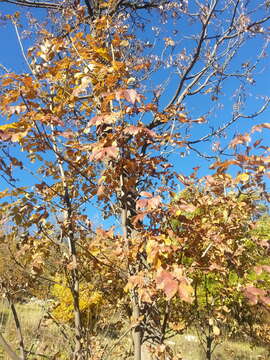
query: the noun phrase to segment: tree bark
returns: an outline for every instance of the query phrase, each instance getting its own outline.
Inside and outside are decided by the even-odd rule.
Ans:
[[[144,360],[142,359],[141,342],[141,332],[140,325],[137,325],[134,329],[132,333],[133,342],[134,346],[134,360]],[[138,320],[140,316],[140,310],[138,302],[138,299],[136,294],[135,291],[134,291],[132,295],[132,308],[133,306],[132,316],[134,321],[138,321]]]
[[[211,336],[207,336],[206,341],[207,348],[206,349],[206,356],[207,360],[211,360],[212,354],[212,347],[213,337]]]
[[[14,303],[10,300],[9,301],[10,305],[13,316],[15,323],[15,325],[19,340],[19,345],[21,354],[21,358],[24,360],[26,360],[26,357],[24,343],[22,331],[21,326],[17,313]]]

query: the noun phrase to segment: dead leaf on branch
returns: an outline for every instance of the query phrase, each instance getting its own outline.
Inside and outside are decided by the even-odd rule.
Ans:
[[[191,303],[193,302],[193,289],[186,278],[182,276],[182,279],[178,280],[176,278],[172,273],[163,269],[159,269],[157,273],[156,279],[157,289],[162,290],[163,290],[168,300],[172,298],[178,293],[179,296],[181,300]]]
[[[168,300],[169,300],[175,296],[178,290],[178,281],[174,279],[174,276],[169,272],[162,269],[158,272],[156,279],[157,289],[162,290],[163,290]]]
[[[150,130],[149,129],[145,127],[139,126],[130,125],[124,129],[124,133],[129,135],[133,135],[135,136],[139,134],[144,134],[150,137],[151,138],[157,137],[157,135],[154,131]]]
[[[137,210],[147,208],[148,203],[148,199],[139,199],[138,201],[137,199],[136,205],[136,209],[139,209]]]
[[[220,334],[220,330],[217,326],[213,326],[213,332],[215,336],[219,336]]]
[[[141,102],[142,95],[138,94],[136,90],[132,89],[121,89],[117,91],[116,90],[115,96],[116,100],[124,99],[134,105],[137,102]]]
[[[157,196],[146,199],[139,199],[136,203],[136,209],[145,209],[149,211],[150,210],[154,210],[158,208],[158,207],[161,203],[161,198],[159,195]]]
[[[179,281],[178,294],[181,300],[186,301],[184,302],[192,303],[193,301],[193,289],[188,280],[184,277],[181,277],[183,278]]]
[[[81,81],[80,85],[73,90],[72,95],[76,97],[86,90],[88,86],[92,84],[92,81],[91,77],[88,76],[84,76],[81,80]]]
[[[250,135],[246,133],[246,134],[239,135],[234,138],[231,142],[229,146],[231,148],[235,149],[237,145],[249,143],[251,140],[251,139]]]
[[[193,204],[179,204],[178,207],[179,210],[177,211],[176,210],[176,215],[180,215],[182,212],[182,211],[189,212],[193,212],[197,209],[196,208]],[[179,211],[180,210],[180,213]]]
[[[152,194],[148,192],[144,191],[143,190],[140,194],[140,196],[145,196],[143,197],[151,198],[152,196]]]
[[[107,160],[112,159],[116,159],[119,153],[119,148],[115,146],[109,146],[111,147],[106,147],[99,149],[94,149],[90,157],[90,160],[93,161]]]
[[[254,270],[257,275],[259,275],[264,271],[270,273],[270,266],[268,265],[258,265],[260,266],[256,266],[255,265]]]
[[[91,126],[95,126],[105,124],[112,124],[116,122],[122,115],[122,113],[120,112],[114,112],[116,113],[104,114],[98,115],[93,117],[88,123],[85,130],[89,128]]]
[[[257,131],[260,132],[263,130],[261,129],[269,129],[270,131],[270,123],[261,123],[263,124],[256,125],[252,127],[251,133],[253,133]]]
[[[27,109],[25,104],[21,104],[21,105],[10,106],[6,109],[5,113],[10,116],[15,114],[16,115],[17,115],[21,113],[26,111]]]
[[[259,302],[265,302],[265,299],[269,299],[266,296],[266,291],[262,289],[254,287],[255,286],[249,285],[244,288],[244,294],[248,299],[250,303],[250,304],[255,305]]]
[[[145,217],[148,213],[149,212],[143,212],[137,215],[133,218],[132,223],[135,227],[136,226],[141,222],[143,221]]]

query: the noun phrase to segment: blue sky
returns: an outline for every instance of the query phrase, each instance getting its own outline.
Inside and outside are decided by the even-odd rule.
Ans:
[[[209,132],[209,128],[217,128],[225,123],[231,118],[235,99],[233,96],[233,90],[236,85],[236,81],[230,81],[225,82],[219,97],[222,108],[218,106],[218,102],[212,101],[208,95],[196,95],[186,99],[184,105],[189,116],[195,120],[197,117],[204,116],[212,107],[213,111],[209,117],[209,122],[205,124],[192,124],[190,140],[198,139]],[[0,37],[0,44],[1,48],[0,57],[0,64],[4,65],[8,70],[20,73],[28,72],[27,64],[23,58],[19,43],[17,38],[15,29],[11,22],[6,22],[1,26]],[[269,81],[270,77],[269,58],[269,54],[261,61],[255,83],[246,86],[246,93],[247,99],[246,112],[250,114],[258,110],[263,101],[260,97],[265,96],[270,96]],[[161,26],[162,32],[161,40],[167,37],[172,38],[176,45],[174,49],[169,46],[166,51],[168,55],[173,49],[172,56],[174,57],[185,48],[187,53],[192,49],[193,41],[189,38],[189,34],[199,29],[197,25],[190,25],[184,22],[179,29],[179,23],[170,20],[168,23]],[[208,168],[211,162],[201,158],[193,153],[189,155],[186,154],[178,155],[183,151],[181,150],[171,155],[171,159],[177,171],[188,175],[193,171],[192,167],[200,166],[201,168],[199,175],[204,175],[212,172]],[[269,122],[269,118],[270,110],[268,109],[258,118],[254,120],[244,119],[240,120],[227,131],[227,138],[220,138],[221,143],[226,143],[234,134],[246,132],[256,123]],[[244,62],[252,61],[257,51],[262,45],[262,40],[257,38],[251,40],[239,53],[233,61],[232,67],[239,67]],[[23,24],[27,24],[27,16],[28,10],[25,8],[19,8],[14,5],[1,3],[1,11],[2,15],[9,14],[19,10],[21,14],[21,20]],[[161,98],[161,105],[166,105],[171,98],[175,91],[179,82],[179,78],[175,73],[164,94]],[[152,89],[165,81],[172,69],[163,65],[153,78],[151,84]],[[161,25],[155,20],[159,18],[151,19],[152,21],[140,35],[146,41],[153,41],[154,32],[153,28]],[[40,20],[45,18],[46,10],[38,9],[31,9],[32,14]],[[211,141],[200,145],[198,148],[201,152],[209,153],[209,148],[211,148]],[[161,54],[164,48],[164,43],[158,42],[154,48],[157,54]],[[27,38],[22,40],[25,51],[30,46],[33,40]],[[21,179],[22,183],[29,184],[34,180],[29,175]],[[16,150],[19,158],[23,159],[23,154]],[[35,172],[35,165],[34,165],[30,168]],[[154,50],[149,49],[149,54]],[[5,183],[1,187],[6,188]],[[5,119],[1,119],[3,124]],[[257,134],[257,139],[261,134]]]

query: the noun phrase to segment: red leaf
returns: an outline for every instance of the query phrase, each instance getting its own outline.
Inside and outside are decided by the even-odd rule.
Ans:
[[[270,298],[265,296],[261,296],[260,299],[263,304],[267,306],[269,306],[270,304]]]
[[[141,127],[137,127],[137,126],[132,125],[130,126],[129,126],[124,129],[124,133],[130,135],[136,135],[141,131]]]
[[[132,89],[121,89],[116,92],[116,99],[119,100],[122,98],[123,98],[134,105],[137,102],[135,101],[140,102],[141,100],[142,95],[138,94],[136,90]]]
[[[256,274],[260,275],[263,271],[270,273],[270,266],[268,265],[258,265],[260,266],[256,266],[255,265],[254,270],[256,273]]]
[[[262,266],[256,266],[255,265],[254,270],[257,275],[260,275],[262,272]]]
[[[111,147],[105,147],[101,149],[93,150],[91,157],[90,155],[90,160],[93,161],[93,160],[97,161],[107,159],[113,159],[117,158],[118,154],[118,147],[114,146],[109,146]]]
[[[115,112],[117,113],[106,114],[94,116],[88,123],[86,127],[87,128],[90,126],[94,125],[109,124],[115,123],[115,122],[121,115],[121,113]]]
[[[148,136],[152,138],[155,137],[157,137],[157,135],[154,131],[147,129],[149,128],[143,127],[139,127],[132,125],[125,128],[124,133],[131,135],[136,135],[140,133],[143,133]]]
[[[270,273],[270,266],[268,265],[262,265],[263,270]]]
[[[148,201],[150,200],[146,199],[139,199],[138,201],[137,199],[136,205],[136,209],[142,209],[147,207],[148,205]]]
[[[70,130],[66,130],[68,131],[64,131],[60,133],[60,131],[57,135],[63,136],[61,137],[67,138],[69,139],[74,137],[74,132]]]
[[[169,300],[177,293],[178,287],[178,281],[176,281],[171,273],[167,271],[163,270],[162,270],[160,271],[159,271],[157,276],[156,279],[157,289],[163,290],[168,300]]]

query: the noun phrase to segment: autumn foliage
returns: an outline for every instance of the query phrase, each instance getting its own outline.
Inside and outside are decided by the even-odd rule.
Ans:
[[[239,119],[257,118],[267,109],[268,99],[253,115],[246,115],[237,110],[227,124],[213,129],[210,110],[208,120],[204,112],[196,117],[190,114],[186,97],[198,94],[209,94],[211,102],[217,101],[221,91],[212,78],[225,79],[231,48],[222,48],[229,37],[235,38],[238,46],[250,36],[263,35],[268,18],[258,21],[237,14],[238,3],[232,13],[231,26],[222,34],[208,40],[206,30],[213,25],[217,32],[218,0],[199,8],[202,28],[195,53],[179,52],[182,75],[176,92],[164,107],[161,87],[151,88],[151,76],[158,70],[164,54],[157,60],[147,54],[147,45],[142,46],[139,29],[132,30],[137,20],[131,18],[130,12],[158,8],[156,1],[121,2],[123,1],[102,1],[92,13],[89,6],[75,5],[62,9],[62,15],[50,14],[53,23],[60,16],[58,31],[42,27],[33,45],[26,53],[28,73],[7,72],[1,76],[0,109],[3,123],[0,127],[1,151],[0,172],[7,185],[1,192],[0,218],[4,228],[1,238],[9,263],[13,263],[17,273],[0,274],[2,283],[1,292],[15,301],[28,301],[33,294],[47,302],[51,300],[48,310],[51,317],[61,325],[68,326],[73,359],[102,359],[110,351],[97,340],[110,326],[125,334],[132,333],[134,360],[140,360],[145,350],[155,359],[176,359],[165,339],[192,326],[209,329],[207,336],[214,341],[225,331],[231,334],[241,331],[263,333],[264,323],[256,317],[251,321],[252,308],[256,305],[262,313],[269,310],[269,240],[261,228],[261,215],[267,212],[268,195],[265,181],[269,173],[269,148],[261,135],[269,131],[270,125],[264,122],[255,124],[242,134],[237,134],[223,144],[219,143],[220,137]],[[195,161],[192,173],[183,173],[178,163],[192,151],[203,159],[212,159],[208,175],[200,174]],[[160,9],[162,22],[167,17],[175,21],[190,13],[184,2],[165,4]],[[210,131],[193,141],[192,131],[210,122]],[[218,149],[216,155],[204,153],[196,144],[204,144],[209,141]],[[165,37],[164,52],[176,46],[175,40]],[[9,17],[17,30],[20,21],[17,15]],[[109,316],[116,310],[120,319],[116,325]],[[228,58],[224,60],[217,49],[220,45]],[[21,348],[24,359],[28,358],[27,348]],[[207,350],[208,360],[211,355],[211,346]],[[219,68],[218,61],[223,61],[224,68]],[[203,69],[194,70],[195,64]],[[250,76],[251,68],[245,76]]]

